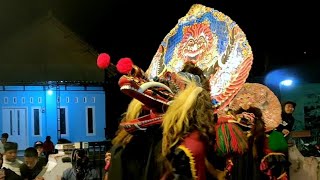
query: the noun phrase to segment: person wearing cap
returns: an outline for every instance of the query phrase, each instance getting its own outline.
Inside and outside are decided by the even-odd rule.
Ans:
[[[4,133],[1,135],[0,148],[0,153],[3,154],[4,154],[4,144],[6,143],[9,136],[8,133]]]
[[[48,160],[45,155],[43,147],[43,143],[41,141],[37,141],[36,143],[35,141],[34,147],[37,151],[39,160],[41,163],[47,164]]]
[[[37,151],[38,152],[38,156],[44,155],[43,144],[41,141],[37,141],[36,143],[35,141],[34,147]]]
[[[3,167],[10,169],[16,173],[17,175],[21,176],[20,170],[20,166],[22,163],[22,161],[18,160],[17,157],[18,144],[14,142],[6,142],[4,145],[5,152],[4,153],[3,163]]]

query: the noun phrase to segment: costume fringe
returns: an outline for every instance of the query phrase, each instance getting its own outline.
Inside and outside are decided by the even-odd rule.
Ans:
[[[219,156],[224,156],[231,153],[239,154],[243,154],[248,148],[247,139],[246,135],[243,132],[241,128],[237,125],[233,123],[229,123],[226,121],[222,122],[218,122],[216,126],[216,152],[217,152]]]
[[[178,146],[178,148],[182,150],[183,150],[188,157],[190,161],[189,160],[190,164],[190,169],[192,174],[193,180],[194,178],[196,180],[197,178],[195,164],[195,162],[194,157],[192,153],[188,148],[183,145]]]

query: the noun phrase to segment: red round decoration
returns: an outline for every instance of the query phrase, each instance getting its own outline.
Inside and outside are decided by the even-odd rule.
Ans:
[[[118,62],[116,66],[118,71],[123,74],[127,74],[130,73],[133,67],[133,63],[131,59],[129,58],[121,58]]]
[[[101,69],[106,69],[110,64],[110,58],[109,54],[105,53],[101,53],[101,55],[100,53],[97,59],[97,66]]]

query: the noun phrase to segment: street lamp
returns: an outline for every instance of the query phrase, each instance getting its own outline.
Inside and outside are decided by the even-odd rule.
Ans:
[[[286,79],[288,80],[284,80],[280,82],[280,87],[281,85],[286,86],[291,86],[293,82],[291,79]]]
[[[299,82],[299,78],[295,75],[297,73],[297,69],[293,68],[285,68],[281,69],[276,69],[269,72],[265,77],[264,83],[278,95],[279,100],[283,100],[283,99],[288,91],[289,90],[293,90],[295,85],[296,86]],[[282,95],[282,99],[281,97]]]
[[[282,96],[283,90],[282,86],[287,87],[288,87],[292,86],[293,82],[293,80],[291,79],[285,79],[287,80],[283,80],[279,83],[280,97],[280,102],[282,100]]]
[[[53,93],[53,92],[50,88],[48,91],[47,89],[47,93],[50,97]]]

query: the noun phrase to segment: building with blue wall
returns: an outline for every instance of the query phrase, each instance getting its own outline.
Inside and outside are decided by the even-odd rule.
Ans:
[[[18,142],[20,150],[32,146],[37,141],[44,141],[46,136],[51,136],[53,142],[57,142],[58,139],[63,138],[67,139],[73,142],[81,141],[92,142],[105,140],[105,121],[106,117],[105,112],[105,93],[102,87],[96,86],[77,86],[60,85],[56,86],[0,86],[0,103],[2,113],[1,120],[1,131],[9,133],[9,139]]]
[[[51,136],[54,143],[61,138],[70,140],[72,142],[81,142],[79,141],[91,142],[102,141],[106,139],[107,115],[112,113],[112,107],[107,108],[107,90],[110,97],[110,88],[107,81],[108,76],[113,76],[114,72],[99,70],[96,65],[97,52],[82,40],[50,13],[45,13],[41,16],[33,17],[35,19],[24,22],[19,29],[11,27],[12,32],[0,42],[0,59],[1,63],[0,70],[0,133],[7,132],[9,135],[9,141],[18,142],[20,151],[34,144],[37,140],[44,141],[46,136]],[[10,27],[8,23],[5,28]]]

